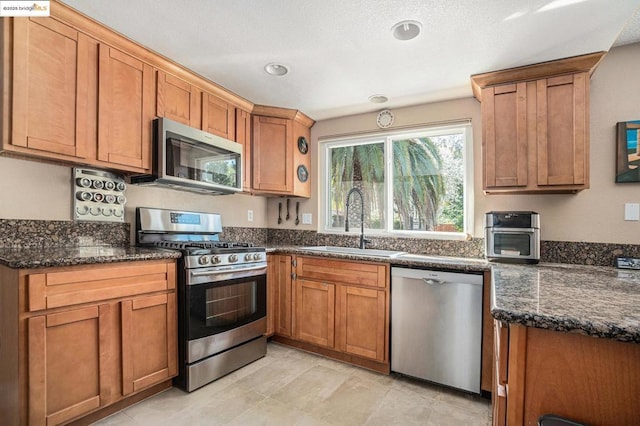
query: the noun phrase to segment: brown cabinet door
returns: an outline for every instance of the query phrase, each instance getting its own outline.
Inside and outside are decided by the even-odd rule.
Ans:
[[[335,317],[334,313],[335,293],[335,285],[330,283],[313,281],[309,280],[297,279],[295,282],[295,321],[294,336],[299,340],[306,341],[318,345],[333,348],[334,346]]]
[[[506,426],[506,416],[507,396],[506,392],[507,374],[508,346],[508,326],[497,320],[493,320],[494,338],[494,360],[493,375],[492,398],[493,422],[493,426]]]
[[[37,150],[37,155],[48,157],[48,153],[71,157],[85,158],[88,143],[95,144],[95,138],[88,129],[95,124],[96,106],[89,103],[95,100],[95,75],[97,71],[97,64],[91,61],[91,43],[95,51],[95,42],[77,31],[51,18],[17,18],[13,20],[13,70],[12,77],[13,99],[11,115],[12,119],[12,131],[9,149],[19,147]]]
[[[484,171],[484,188],[527,186],[528,167],[527,114],[526,83],[518,83],[492,87],[482,89],[483,145]]]
[[[537,80],[537,119],[538,185],[544,186],[555,185],[585,185],[587,181],[588,153],[588,135],[589,131],[588,110],[589,77],[587,72]]]
[[[292,179],[293,175],[293,149],[291,140],[292,136],[292,124],[291,120],[280,118],[261,116],[253,116],[253,153],[252,157],[253,179],[253,189],[261,191],[284,194],[290,194],[293,189]]]
[[[165,117],[189,126],[201,128],[200,99],[200,90],[188,83],[163,71],[157,71],[156,111],[156,115],[160,117]]]
[[[236,108],[236,116],[235,123],[236,127],[235,134],[235,141],[243,145],[243,184],[242,184],[244,192],[251,192],[252,161],[251,126],[251,116],[249,112]]]
[[[386,296],[385,291],[347,286],[338,286],[338,290],[336,314],[336,343],[337,349],[347,353],[383,362],[387,359],[386,342],[387,319],[386,314]]]
[[[137,298],[121,302],[122,364],[122,393],[126,395],[166,380],[177,374],[177,334],[175,293],[169,293]]]
[[[99,47],[99,103],[98,160],[113,164],[113,167],[125,166],[126,170],[149,172],[151,153],[151,130],[154,107],[154,89],[153,70],[151,66],[133,57],[101,43]]]
[[[275,299],[275,333],[286,336],[292,336],[292,308],[293,304],[292,295],[292,260],[291,256],[283,255],[279,255],[276,260],[274,270],[276,278]]]
[[[234,106],[211,94],[203,92],[202,97],[202,130],[222,137],[231,140],[235,140],[235,135],[236,127],[235,125],[236,115]]]
[[[113,372],[108,371],[108,359],[110,355],[109,322],[108,318],[111,313],[111,306],[105,304],[66,311],[53,314],[32,317],[28,319],[28,352],[29,418],[28,423],[32,425],[59,424],[100,407],[109,395],[108,383]]]

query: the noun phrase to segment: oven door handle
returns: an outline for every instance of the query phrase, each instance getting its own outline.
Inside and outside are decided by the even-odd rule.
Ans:
[[[262,265],[255,267],[244,268],[232,269],[216,270],[198,271],[191,271],[190,274],[192,277],[207,276],[223,274],[236,273],[240,273],[252,271],[266,271],[267,267],[266,265]]]

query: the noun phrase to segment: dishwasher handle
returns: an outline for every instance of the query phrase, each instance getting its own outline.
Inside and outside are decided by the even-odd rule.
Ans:
[[[427,284],[432,286],[435,285],[439,285],[446,284],[447,281],[430,278],[423,277],[422,280]]]

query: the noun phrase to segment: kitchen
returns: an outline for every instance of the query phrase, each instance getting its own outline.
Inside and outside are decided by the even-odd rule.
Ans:
[[[469,94],[456,99],[424,103],[413,106],[389,106],[395,118],[392,127],[413,126],[424,123],[441,123],[470,118],[473,128],[473,213],[470,244],[475,244],[484,237],[484,213],[493,210],[530,210],[540,212],[542,219],[542,241],[556,253],[561,252],[563,263],[599,264],[601,257],[611,258],[611,254],[634,256],[637,250],[637,221],[624,220],[625,203],[637,203],[634,184],[615,184],[615,126],[617,122],[638,119],[638,103],[629,94],[638,93],[640,80],[634,71],[638,66],[639,45],[635,43],[612,48],[598,65],[591,78],[590,97],[590,188],[573,194],[484,195],[482,188],[482,119],[480,103]],[[290,216],[295,215],[295,203],[300,202],[300,215],[311,214],[311,223],[295,225],[292,217],[286,221],[286,203],[284,199],[240,194],[213,197],[159,188],[127,185],[125,221],[131,224],[131,241],[136,241],[133,233],[136,207],[152,207],[221,213],[224,226],[242,234],[242,228],[254,229],[258,236],[273,235],[274,241],[265,241],[261,244],[323,245],[312,236],[321,229],[318,225],[321,212],[319,200],[319,141],[342,135],[350,135],[377,132],[379,128],[376,123],[379,110],[376,106],[360,113],[317,120],[312,127],[309,141],[311,194],[310,198],[291,199]],[[7,220],[2,226],[13,227],[11,220],[70,221],[70,167],[6,157],[0,157],[0,193],[2,197],[0,217]],[[576,52],[581,54],[599,50],[608,50],[620,28],[611,29],[609,39],[600,42],[598,49]],[[468,90],[470,74],[507,67],[488,67],[467,73],[465,83]],[[460,256],[459,252],[438,251],[437,244],[432,254]],[[353,226],[353,240],[357,246],[357,226]],[[544,249],[542,262],[555,260],[546,258]],[[307,113],[300,105],[290,105]],[[279,213],[284,221],[278,225]],[[248,220],[250,210],[254,220]]]

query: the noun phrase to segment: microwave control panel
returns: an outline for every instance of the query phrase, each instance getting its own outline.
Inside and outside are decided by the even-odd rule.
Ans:
[[[123,177],[110,172],[99,170],[83,168],[73,168],[73,220],[84,221],[124,222],[124,210],[126,202],[125,192],[126,185]]]

